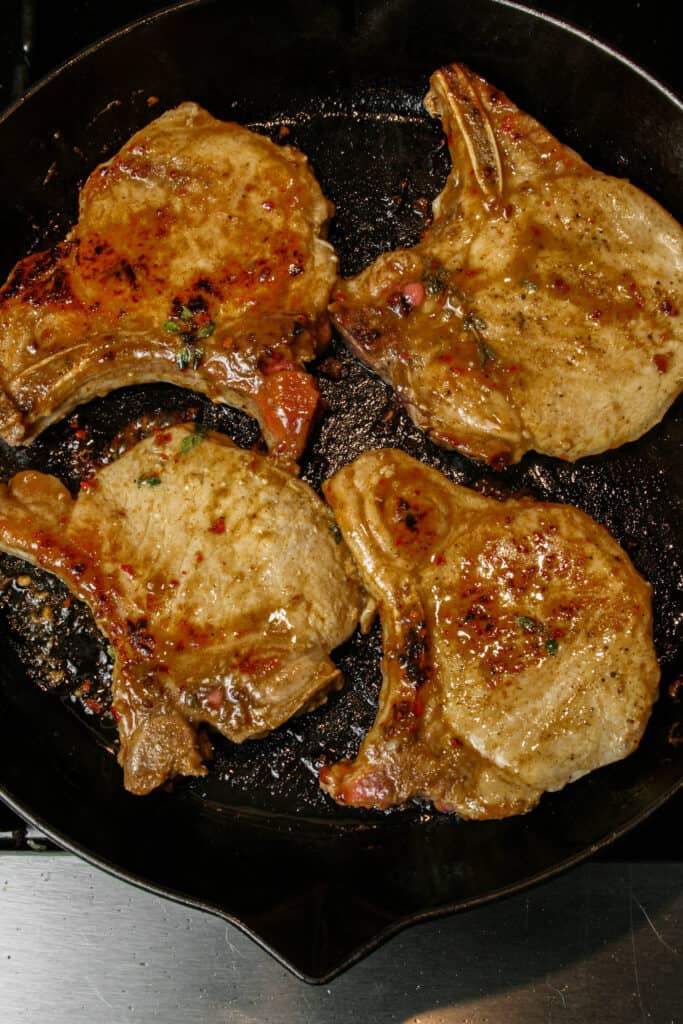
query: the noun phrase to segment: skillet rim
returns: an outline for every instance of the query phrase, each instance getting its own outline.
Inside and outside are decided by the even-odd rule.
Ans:
[[[205,899],[196,898],[158,884],[91,851],[79,841],[71,839],[25,808],[0,781],[0,797],[14,812],[64,850],[75,854],[92,865],[143,890],[218,916],[238,928],[262,949],[302,981],[313,984],[326,984],[407,927],[476,908],[523,892],[557,876],[587,860],[633,830],[671,799],[683,786],[683,773],[679,778],[654,800],[618,828],[611,830],[598,841],[525,879],[504,885],[482,895],[470,897],[399,917],[362,942],[324,975],[309,974],[299,968],[279,950],[236,916]],[[217,5],[221,0],[180,0],[129,22],[87,45],[45,74],[20,97],[0,112],[0,127],[34,95],[46,88],[64,72],[111,43],[165,18],[190,10]],[[511,9],[577,37],[627,68],[654,88],[683,113],[683,97],[619,50],[567,20],[510,0],[486,0],[490,4]]]

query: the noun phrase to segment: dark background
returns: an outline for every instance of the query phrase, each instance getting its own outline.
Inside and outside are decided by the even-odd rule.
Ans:
[[[5,106],[51,69],[72,56],[85,46],[131,21],[173,4],[159,0],[1,0],[0,50],[3,60],[0,76],[0,108]],[[622,0],[618,3],[601,0],[540,0],[525,5],[570,22],[622,52],[680,94],[683,90],[680,21],[681,5],[674,0]],[[429,3],[425,0],[425,16],[428,17]],[[349,7],[354,7],[354,0],[348,0]]]
[[[111,3],[100,0],[0,0],[0,109],[10,104],[44,75],[86,46],[131,21],[172,5],[158,0],[117,0]],[[680,25],[680,5],[669,0],[623,0],[619,4],[582,0],[545,0],[526,4],[573,24],[618,50],[680,95],[683,91]],[[627,837],[608,850],[603,856],[612,859],[683,860],[683,831],[680,826],[683,813],[683,792]],[[23,846],[25,835],[18,819],[0,804],[0,846]],[[425,17],[430,5],[425,0]]]

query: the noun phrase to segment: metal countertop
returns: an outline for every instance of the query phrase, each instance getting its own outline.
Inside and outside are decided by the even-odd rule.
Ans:
[[[300,982],[235,928],[221,920],[132,888],[66,853],[4,853],[0,859],[0,1018],[4,1024],[50,1022],[65,1024],[162,1021],[166,1024],[295,1024],[346,1024],[353,1021],[412,1024],[642,1024],[679,1024],[683,1018],[683,863],[589,863],[539,888],[483,909],[410,928],[328,985],[316,987]]]

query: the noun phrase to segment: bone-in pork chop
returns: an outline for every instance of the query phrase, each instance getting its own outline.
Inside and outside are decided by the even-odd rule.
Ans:
[[[92,172],[80,195],[79,221],[60,245],[19,261],[0,294],[0,436],[11,443],[26,443],[79,403],[123,385],[165,381],[206,393],[212,400],[238,406],[257,418],[271,450],[295,459],[302,451],[318,399],[317,389],[303,366],[329,338],[327,305],[337,266],[333,248],[320,236],[334,208],[324,197],[302,153],[271,141],[236,124],[218,121],[194,103],[185,103],[158,118],[134,136],[115,157]]]
[[[683,377],[683,230],[656,202],[625,181],[597,172],[492,86],[460,64],[436,71],[424,104],[443,121],[452,160],[451,175],[433,207],[434,220],[417,246],[385,254],[357,277],[341,283],[331,313],[354,351],[394,387],[415,422],[439,444],[496,465],[518,460],[529,449],[572,460],[635,440],[658,422],[680,391]]]
[[[236,743],[272,730],[296,713],[318,705],[341,678],[328,653],[351,634],[363,603],[356,569],[326,507],[310,487],[265,457],[237,448],[224,437],[179,426],[142,441],[115,462],[99,470],[75,500],[56,478],[32,471],[21,472],[0,488],[0,548],[55,573],[89,608],[115,651],[112,708],[118,721],[125,786],[134,793],[146,793],[174,775],[204,775],[203,758],[211,748],[195,727],[205,722]]]
[[[656,695],[659,672],[652,641],[650,589],[606,530],[572,507],[520,499],[497,501],[451,483],[439,473],[397,450],[368,452],[335,475],[325,486],[326,495],[380,613],[383,635],[383,683],[377,717],[355,760],[323,768],[320,783],[338,802],[382,809],[414,798],[430,799],[440,810],[453,810],[468,818],[497,818],[529,810],[546,790],[554,791],[592,770],[627,756],[638,745]]]

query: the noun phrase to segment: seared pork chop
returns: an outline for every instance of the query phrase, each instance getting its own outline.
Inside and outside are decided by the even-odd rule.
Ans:
[[[317,389],[302,366],[329,337],[326,308],[338,265],[332,247],[320,237],[334,208],[324,197],[303,154],[232,123],[217,121],[194,103],[184,103],[140,130],[115,157],[92,172],[80,195],[79,222],[60,245],[19,261],[0,294],[0,436],[11,443],[26,443],[79,403],[127,384],[166,381],[203,392],[214,401],[237,406],[257,418],[270,448],[291,458],[300,455],[318,400]]]
[[[394,387],[415,422],[439,444],[496,465],[518,460],[529,449],[572,460],[635,440],[659,421],[680,391],[683,377],[683,334],[680,312],[683,301],[683,229],[653,200],[628,183],[594,170],[494,87],[457,63],[435,72],[425,104],[430,113],[442,119],[453,166],[446,186],[433,205],[434,220],[417,246],[384,254],[360,275],[342,283],[331,307],[333,318],[356,353]]]
[[[56,478],[33,471],[21,472],[0,488],[0,548],[55,573],[88,606],[114,650],[113,711],[118,722],[125,787],[134,793],[146,793],[175,775],[203,775],[207,743],[195,729],[204,722],[235,742],[263,735],[297,713],[322,703],[329,688],[340,684],[340,674],[328,655],[355,627],[362,604],[361,587],[350,554],[336,531],[331,514],[311,488],[267,458],[238,448],[221,435],[197,433],[182,425],[153,435],[95,474],[75,500]]]
[[[322,769],[321,784],[339,803],[382,809],[418,797],[468,818],[499,818],[531,809],[545,790],[556,790],[592,770],[627,756],[638,745],[657,692],[659,672],[652,641],[650,589],[606,530],[575,508],[524,499],[497,501],[452,484],[439,473],[397,450],[382,450],[364,454],[325,484],[326,495],[380,613],[383,633],[383,683],[377,717],[355,760]]]

